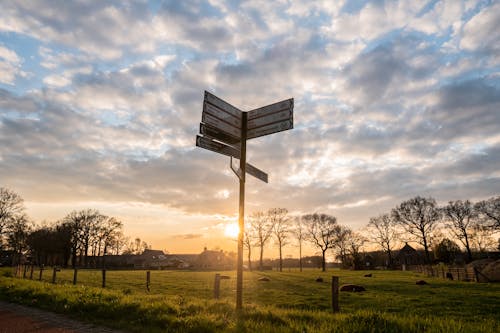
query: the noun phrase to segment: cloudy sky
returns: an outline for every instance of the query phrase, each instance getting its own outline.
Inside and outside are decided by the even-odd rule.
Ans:
[[[294,129],[247,142],[248,161],[269,174],[269,185],[248,177],[246,205],[247,213],[283,206],[295,214],[321,212],[335,215],[341,223],[356,229],[365,225],[369,218],[388,211],[402,201],[417,195],[435,197],[439,203],[459,199],[481,200],[500,193],[500,2],[491,1],[266,1],[121,1],[5,1],[0,2],[0,185],[18,192],[25,200],[28,213],[36,222],[58,220],[74,209],[94,208],[123,220],[127,235],[141,237],[157,248],[177,252],[199,252],[203,246],[235,249],[235,242],[223,237],[224,225],[235,222],[238,211],[238,183],[227,157],[194,147],[201,117],[204,89],[246,111],[291,97],[295,100]]]

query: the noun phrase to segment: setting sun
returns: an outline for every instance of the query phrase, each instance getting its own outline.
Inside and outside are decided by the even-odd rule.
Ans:
[[[233,223],[226,225],[224,233],[227,237],[235,238],[237,237],[239,232],[239,228],[238,224],[234,223]]]

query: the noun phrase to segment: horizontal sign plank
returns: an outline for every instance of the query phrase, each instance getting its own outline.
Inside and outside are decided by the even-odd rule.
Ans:
[[[284,110],[273,113],[266,116],[261,117],[250,120],[247,121],[247,130],[249,130],[286,120],[292,120],[293,114],[291,109],[286,109],[288,110]]]
[[[232,145],[236,144],[236,143],[240,142],[240,139],[236,137],[230,135],[218,129],[207,124],[200,123],[200,133],[204,136],[212,138],[220,141],[227,144]]]
[[[233,116],[241,120],[242,115],[242,111],[230,104],[216,96],[206,91],[205,92],[204,102],[207,102],[215,106],[221,110],[232,115]]]
[[[250,120],[257,118],[266,116],[273,113],[285,110],[289,110],[293,111],[294,102],[293,98],[285,100],[276,103],[259,108],[252,110],[248,112],[247,119]]]
[[[221,109],[205,101],[203,107],[203,112],[211,115],[239,129],[241,128],[241,117],[236,117],[229,113],[228,113]]]
[[[197,135],[196,140],[196,146],[209,150],[225,155],[234,157],[239,159],[241,155],[239,150],[231,146],[226,145],[222,143],[216,142],[208,138]]]
[[[202,115],[202,122],[207,124],[225,133],[234,137],[239,138],[241,137],[241,130],[209,114],[204,112]]]
[[[259,169],[248,163],[246,163],[245,168],[247,173],[262,181],[266,183],[268,183],[268,177],[267,173],[264,172]]]
[[[259,137],[275,133],[282,131],[288,130],[293,128],[293,120],[288,120],[280,122],[271,124],[271,125],[264,126],[253,129],[247,131],[247,139],[250,139]]]

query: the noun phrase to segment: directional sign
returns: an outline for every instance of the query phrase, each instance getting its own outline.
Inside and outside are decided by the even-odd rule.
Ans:
[[[215,106],[205,101],[203,107],[203,113],[207,113],[239,129],[241,128],[241,114],[239,118],[235,116],[231,113],[226,112],[226,111]]]
[[[229,156],[231,156],[239,159],[240,157],[240,151],[237,149],[231,146],[226,145],[222,143],[216,142],[208,138],[197,135],[196,140],[196,146],[209,150]]]
[[[230,114],[235,117],[241,120],[241,110],[235,107],[214,95],[206,91],[205,92],[204,103],[207,102],[216,107],[220,110],[229,114]]]
[[[255,167],[248,163],[246,163],[246,173],[247,173],[266,183],[268,183],[268,177],[267,173],[264,172]]]
[[[293,112],[290,108],[286,110],[280,111],[261,117],[252,119],[247,121],[247,129],[250,130],[260,127],[265,126],[270,124],[287,120],[292,120],[293,118]]]
[[[209,137],[230,145],[233,145],[239,142],[240,140],[239,138],[231,136],[220,130],[207,124],[200,123],[200,133],[204,136]]]
[[[203,122],[225,133],[234,137],[239,138],[241,137],[241,130],[209,114],[204,112],[202,115],[202,122]]]
[[[245,167],[246,173],[247,173],[262,181],[266,183],[268,183],[268,177],[267,173],[266,173],[252,165],[246,162]],[[238,177],[238,178],[242,179],[242,170],[239,168],[237,169],[233,167],[232,163],[232,159],[231,158],[230,166],[233,171]]]
[[[287,120],[280,122],[265,126],[260,127],[250,130],[247,131],[247,139],[250,139],[259,137],[290,129],[294,128],[293,127],[293,120]]]
[[[248,112],[248,118],[246,119],[251,120],[260,117],[266,116],[272,113],[278,112],[284,110],[288,110],[293,111],[294,102],[293,98],[285,100],[273,104],[252,110]]]

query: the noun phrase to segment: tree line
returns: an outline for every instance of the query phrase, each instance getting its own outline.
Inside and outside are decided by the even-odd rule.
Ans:
[[[114,254],[139,254],[151,246],[139,238],[131,240],[123,234],[123,223],[114,217],[107,216],[94,209],[86,209],[78,211],[72,211],[60,220],[38,226],[33,223],[25,212],[24,201],[18,194],[9,189],[0,187],[0,250],[10,250],[13,254],[13,263],[17,264],[24,254],[29,254],[37,265],[60,265],[65,266],[69,264],[74,267],[79,266],[104,265],[104,256]],[[97,260],[101,260],[98,264]]]
[[[445,206],[438,206],[435,199],[417,196],[401,203],[387,213],[371,218],[365,228],[360,231],[354,231],[346,225],[339,224],[335,216],[319,213],[291,216],[286,208],[273,208],[266,211],[256,212],[249,216],[244,237],[244,243],[249,269],[252,269],[252,252],[255,247],[259,252],[258,269],[263,270],[264,249],[272,240],[279,250],[279,270],[282,271],[283,264],[283,247],[294,241],[299,250],[299,267],[302,271],[302,243],[307,242],[322,255],[322,270],[326,270],[326,255],[332,250],[344,267],[360,267],[362,259],[362,249],[364,245],[374,244],[387,255],[387,266],[392,267],[394,263],[394,250],[406,242],[415,242],[423,247],[426,263],[432,263],[431,249],[433,248],[437,259],[443,259],[451,251],[457,253],[461,251],[455,241],[460,243],[465,251],[468,262],[473,260],[472,252],[490,250],[495,247],[494,234],[500,231],[500,196],[473,203],[468,200],[451,201]],[[496,246],[500,251],[500,238]]]

